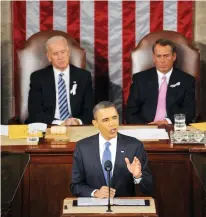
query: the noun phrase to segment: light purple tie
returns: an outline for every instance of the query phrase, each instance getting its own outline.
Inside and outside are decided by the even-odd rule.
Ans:
[[[164,120],[166,115],[166,99],[167,87],[166,76],[163,76],[162,78],[162,82],[159,90],[158,101],[154,122]]]

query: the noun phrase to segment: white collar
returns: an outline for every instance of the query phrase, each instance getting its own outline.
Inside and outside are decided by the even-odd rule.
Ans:
[[[112,144],[117,144],[117,136],[109,140],[107,140],[103,137],[101,133],[99,133],[99,143],[101,146],[105,146],[104,145],[106,142],[110,142],[112,146]]]
[[[168,81],[172,73],[173,69],[173,67],[165,74],[156,69],[159,79],[162,80],[162,79],[165,75],[167,80]]]
[[[53,65],[53,70],[56,76],[57,75],[58,75],[62,73],[67,76],[69,75],[70,70],[70,66],[68,65],[66,69],[63,71],[58,70],[60,69],[56,69]]]

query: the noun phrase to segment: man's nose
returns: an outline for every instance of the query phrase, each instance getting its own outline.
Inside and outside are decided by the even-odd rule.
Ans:
[[[109,122],[109,126],[113,126],[115,124],[114,120],[110,120]]]
[[[61,53],[58,54],[58,59],[62,59],[62,57],[63,57]]]
[[[163,55],[160,59],[161,62],[165,62],[165,57]]]

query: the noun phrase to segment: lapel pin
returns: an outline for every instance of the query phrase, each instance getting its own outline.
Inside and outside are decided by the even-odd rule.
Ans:
[[[73,85],[71,90],[70,91],[70,92],[72,95],[76,95],[76,91],[77,87],[76,81],[73,81]]]

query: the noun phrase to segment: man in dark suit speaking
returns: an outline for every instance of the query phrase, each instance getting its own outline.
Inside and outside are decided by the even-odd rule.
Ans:
[[[174,114],[185,114],[187,123],[191,123],[195,115],[195,78],[192,76],[178,69],[173,67],[173,64],[176,59],[176,50],[175,46],[173,42],[165,39],[158,39],[153,46],[153,60],[156,67],[137,73],[133,75],[133,81],[130,89],[130,93],[128,99],[126,113],[126,122],[130,124],[155,124],[159,125],[163,124],[174,123]]]
[[[30,87],[28,103],[29,116],[25,123],[37,122],[60,124],[72,125],[89,124],[92,122],[92,110],[94,105],[92,84],[91,80],[91,76],[89,72],[83,69],[81,69],[69,64],[69,60],[70,52],[67,40],[62,36],[55,36],[47,40],[46,45],[48,59],[52,65],[32,73],[30,79]]]
[[[148,168],[148,163],[147,156],[142,143],[135,138],[123,135],[118,133],[119,121],[119,117],[115,104],[105,101],[96,105],[93,110],[93,117],[94,115],[93,125],[99,129],[100,133],[82,140],[77,143],[73,159],[72,178],[70,186],[70,190],[74,196],[83,197],[89,197],[106,198],[109,196],[108,185],[107,187],[108,182],[105,170],[104,169],[104,163],[108,160],[112,161],[113,168],[111,172],[111,197],[130,196],[135,196],[135,184],[139,184],[141,192],[148,194],[152,193],[153,186],[152,177]]]

